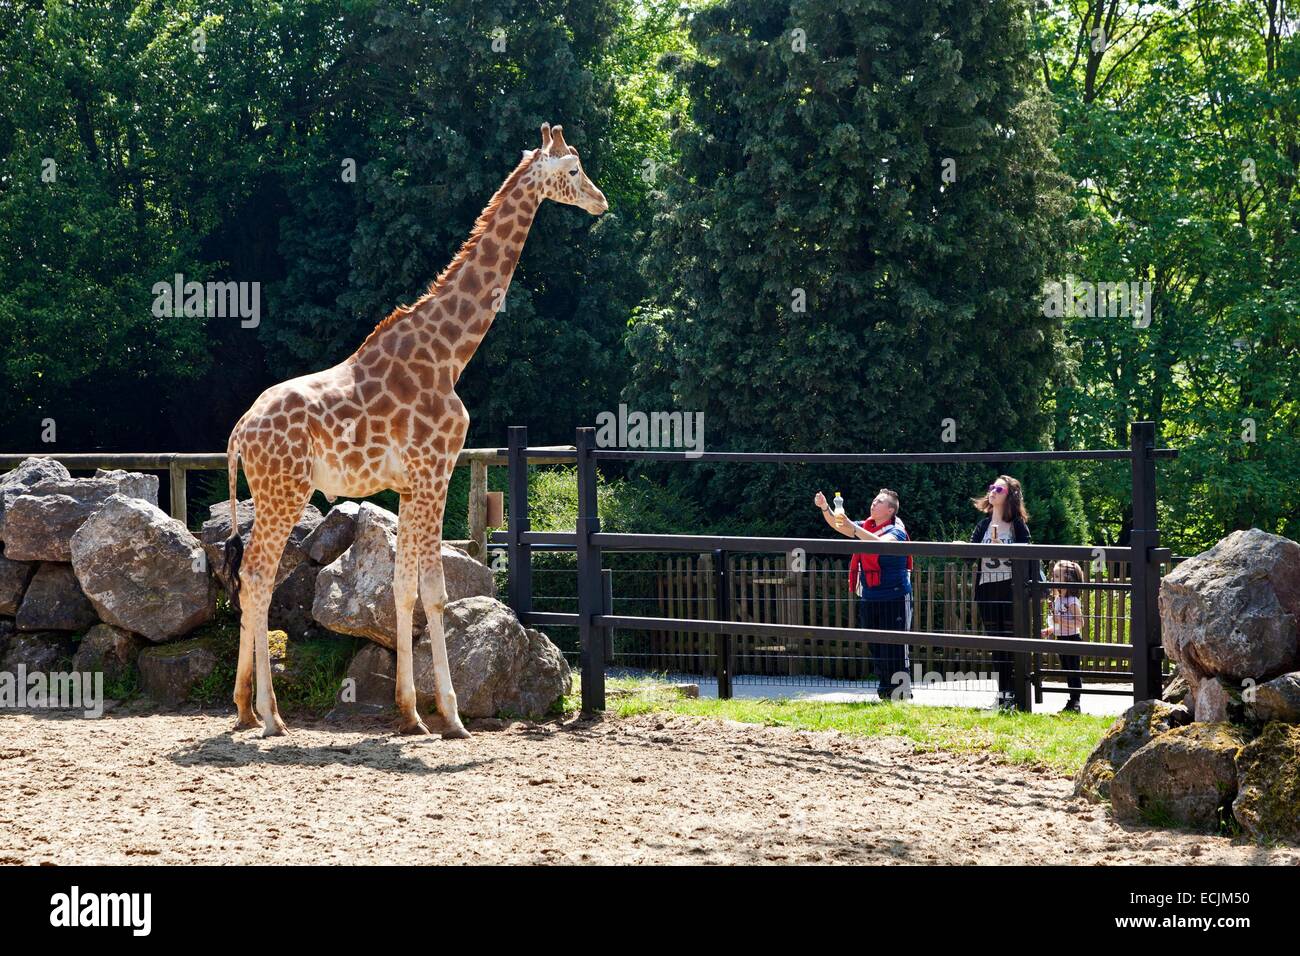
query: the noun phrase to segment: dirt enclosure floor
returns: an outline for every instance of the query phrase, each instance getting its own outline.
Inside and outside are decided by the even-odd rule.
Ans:
[[[997,763],[983,756],[917,752],[901,738],[859,738],[662,715],[483,729],[466,741],[397,737],[383,724],[292,724],[292,736],[264,741],[254,732],[232,733],[233,716],[149,714],[89,720],[58,714],[10,713],[0,719],[0,862],[13,864],[228,863],[604,863],[1300,863],[1300,848],[1263,849],[1218,837],[1118,827],[1103,810],[1073,800],[1069,779]]]

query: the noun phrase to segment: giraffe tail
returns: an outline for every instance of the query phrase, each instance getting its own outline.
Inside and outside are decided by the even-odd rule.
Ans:
[[[239,459],[238,435],[239,431],[238,425],[231,435],[228,444],[228,467],[231,533],[224,552],[224,568],[230,582],[230,597],[232,608],[237,612],[240,608],[240,585],[239,572],[243,557],[244,545],[239,533],[237,515],[237,490]]]

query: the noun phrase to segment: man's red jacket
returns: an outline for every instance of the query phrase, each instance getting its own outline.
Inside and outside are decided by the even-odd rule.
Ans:
[[[849,584],[851,593],[857,594],[857,577],[860,569],[863,575],[864,587],[875,587],[879,585],[880,579],[880,571],[878,555],[874,554],[860,553],[852,555],[849,572]],[[874,533],[888,525],[877,525],[869,516],[862,525],[865,529]],[[909,572],[913,569],[913,555],[907,555],[907,568]],[[895,518],[895,524],[906,533],[905,525]]]

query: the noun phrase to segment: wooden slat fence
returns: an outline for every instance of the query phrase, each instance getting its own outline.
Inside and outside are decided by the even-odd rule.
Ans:
[[[790,570],[785,555],[728,555],[728,575],[732,621],[856,628],[858,600],[848,591],[848,560],[831,556],[805,556],[803,571]],[[867,647],[857,642],[816,639],[778,639],[741,634],[733,637],[737,674],[862,679],[871,674]],[[913,630],[976,633],[980,628],[975,598],[975,566],[969,562],[920,559],[913,571]],[[671,557],[660,562],[656,582],[660,616],[672,618],[716,617],[717,597],[712,554]],[[646,652],[629,655],[624,662],[653,669],[705,674],[715,670],[711,635],[699,632],[679,633],[651,631]],[[1083,590],[1079,593],[1084,615],[1083,639],[1102,645],[1127,643],[1128,592]],[[978,670],[989,661],[988,651],[912,645],[911,660],[925,671]],[[1113,562],[1103,566],[1084,568],[1085,580],[1128,583],[1128,565]],[[1127,671],[1127,661],[1100,654],[1082,659],[1084,671]],[[1062,666],[1044,641],[1044,667],[1055,668]],[[1048,607],[1045,600],[1042,618],[1045,623]]]

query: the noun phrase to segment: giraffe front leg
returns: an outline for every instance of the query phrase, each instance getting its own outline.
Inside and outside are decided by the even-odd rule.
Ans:
[[[258,728],[263,727],[252,707],[253,685],[253,664],[254,652],[251,626],[246,625],[249,606],[245,602],[241,607],[240,644],[234,693],[234,700],[238,713],[237,721],[234,731]]]
[[[441,735],[445,739],[463,739],[471,736],[464,726],[458,712],[456,696],[452,684],[445,641],[443,613],[447,597],[439,540],[435,540],[429,553],[421,559],[420,594],[427,618],[433,664],[437,707],[445,728]]]
[[[416,704],[417,698],[414,684],[412,638],[414,606],[417,594],[418,570],[418,555],[417,542],[419,523],[416,519],[416,509],[408,504],[408,499],[404,497],[399,517],[397,546],[394,573],[394,598],[396,614],[396,704],[399,714],[399,733],[430,735],[430,730],[419,716]]]

